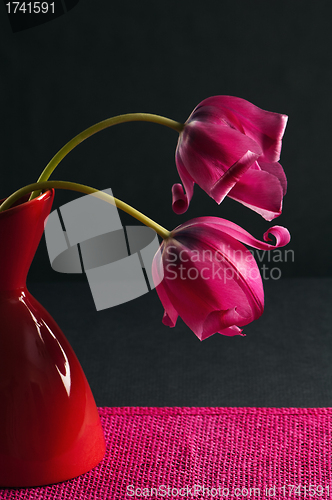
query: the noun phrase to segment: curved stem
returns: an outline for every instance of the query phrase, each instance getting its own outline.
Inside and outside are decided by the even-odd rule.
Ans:
[[[158,115],[145,113],[131,113],[127,114],[119,115],[97,123],[83,131],[72,139],[64,146],[60,149],[47,165],[38,180],[38,182],[47,181],[50,176],[56,167],[65,156],[78,145],[86,139],[96,133],[111,126],[122,123],[136,121],[140,121],[151,122],[163,125],[173,129],[180,133],[184,129],[184,124],[175,121]],[[30,196],[30,200],[38,196],[39,192],[35,192]]]
[[[45,190],[53,188],[56,188],[81,192],[87,194],[93,194],[100,199],[112,204],[135,218],[147,226],[151,228],[160,236],[164,239],[167,239],[170,235],[169,231],[151,219],[124,202],[92,187],[76,183],[64,181],[55,181],[46,181],[33,183],[20,189],[7,198],[0,206],[0,212],[4,211],[9,208],[18,200],[23,196],[35,190]]]

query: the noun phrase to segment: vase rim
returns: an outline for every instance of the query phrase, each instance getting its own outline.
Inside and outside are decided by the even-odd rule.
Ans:
[[[45,201],[49,199],[54,197],[54,189],[52,188],[53,189],[49,189],[42,193],[37,197],[32,200],[29,201],[28,198],[30,194],[24,196],[18,200],[17,204],[15,204],[8,209],[2,212],[0,212],[0,218],[11,215],[27,208],[28,204],[31,206],[30,204],[35,204],[41,201]],[[0,204],[6,200],[8,198],[4,198],[0,200]],[[25,200],[26,201],[21,201],[21,200]]]

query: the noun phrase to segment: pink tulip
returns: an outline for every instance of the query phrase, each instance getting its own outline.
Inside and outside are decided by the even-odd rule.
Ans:
[[[282,139],[288,116],[265,111],[240,98],[228,96],[215,96],[202,101],[194,110],[186,122],[183,130],[180,134],[176,151],[176,165],[185,190],[185,194],[181,184],[175,184],[172,189],[173,195],[173,209],[177,214],[186,212],[193,194],[195,182],[203,189],[219,204],[226,195],[257,212],[267,220],[271,220],[281,214],[283,197],[286,192],[287,182],[283,169],[279,163]]]
[[[269,233],[277,239],[275,245],[259,241],[239,226],[224,219],[212,217],[204,217],[194,219],[181,225],[171,232],[171,236],[163,242],[153,261],[152,272],[157,292],[164,308],[163,324],[174,327],[179,315],[201,341],[216,333],[231,336],[241,334],[241,327],[260,317],[264,308],[264,294],[261,276],[253,255],[241,242],[259,249],[267,250],[286,245],[290,239],[290,234],[286,228],[279,226],[272,227],[264,235],[264,240],[269,242]]]

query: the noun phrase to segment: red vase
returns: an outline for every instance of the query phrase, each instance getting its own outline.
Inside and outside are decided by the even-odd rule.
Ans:
[[[50,212],[54,195],[54,191],[48,191],[33,200],[22,203],[0,214],[0,486],[11,487],[24,487],[50,484],[70,479],[88,471],[98,464],[105,454],[105,441],[96,405],[89,386],[78,360],[59,327],[48,313],[26,289],[26,277],[44,229],[44,221]]]

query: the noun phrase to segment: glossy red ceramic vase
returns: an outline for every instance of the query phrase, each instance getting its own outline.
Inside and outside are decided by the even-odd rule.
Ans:
[[[45,220],[50,213],[54,192],[49,191],[32,200],[18,205],[0,214],[0,487],[22,487],[44,485],[63,481],[87,472],[99,463],[105,452],[105,441],[96,405],[89,386],[78,360],[59,327],[48,313],[26,289],[26,276],[43,232]]]

